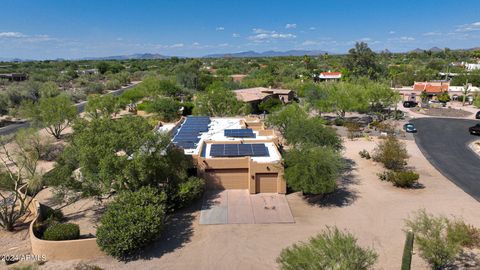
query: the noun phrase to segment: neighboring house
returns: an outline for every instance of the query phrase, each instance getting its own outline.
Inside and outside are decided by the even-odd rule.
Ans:
[[[27,80],[27,75],[22,73],[6,73],[4,74],[0,74],[0,79],[5,79],[11,81],[23,81]]]
[[[231,77],[229,78],[232,78],[233,82],[240,82],[246,77],[248,76],[244,74],[234,74],[229,76]]]
[[[79,75],[95,75],[99,73],[97,69],[86,69],[84,70],[76,70],[76,73]]]
[[[340,72],[322,72],[318,74],[316,74],[313,76],[314,82],[329,81],[338,81],[341,79],[342,75],[342,73]]]
[[[194,117],[190,116],[182,119],[171,131],[173,137],[172,142],[178,147],[182,148],[185,154],[191,156],[197,169],[198,174],[206,179],[206,185],[208,189],[247,189],[251,194],[258,193],[286,193],[286,183],[283,177],[282,157],[278,149],[278,140],[273,130],[267,130],[260,119]]]
[[[293,90],[285,89],[277,89],[262,87],[257,87],[255,88],[239,89],[234,91],[238,100],[248,103],[250,103],[254,112],[258,111],[258,105],[262,102],[268,99],[273,98],[277,98],[284,103],[289,103],[295,99],[295,94]]]
[[[403,96],[403,100],[407,100],[421,102],[421,96],[424,91],[430,99],[435,99],[437,95],[438,95],[444,92],[448,93],[452,100],[457,100],[463,95],[464,87],[462,86],[450,86],[450,81],[433,81],[429,82],[415,82],[413,87],[394,88]],[[470,84],[469,88],[469,92],[467,95],[468,99],[471,101],[477,93],[480,93],[480,89],[478,87],[474,87]]]
[[[480,64],[478,63],[474,64],[476,63],[465,63],[465,67],[467,71],[480,70]]]

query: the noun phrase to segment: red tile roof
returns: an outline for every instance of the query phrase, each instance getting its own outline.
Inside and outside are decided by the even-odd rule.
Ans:
[[[440,93],[448,91],[450,84],[449,82],[415,82],[413,89],[415,91],[424,91],[427,93]]]

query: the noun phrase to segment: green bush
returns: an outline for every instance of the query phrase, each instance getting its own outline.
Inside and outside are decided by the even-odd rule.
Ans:
[[[101,216],[100,224],[97,230],[97,243],[102,250],[110,255],[120,259],[125,259],[132,255],[137,251],[150,243],[160,236],[163,228],[165,213],[165,207],[166,195],[163,193],[159,193],[156,189],[148,187],[144,187],[139,190],[134,192],[124,192],[117,196],[107,207],[106,212]]]
[[[396,171],[401,170],[405,167],[407,163],[406,161],[409,156],[406,149],[404,144],[398,140],[395,136],[388,136],[385,140],[381,141],[374,150],[373,157],[372,155],[374,161],[379,162],[383,164],[385,168]]]
[[[80,230],[78,225],[77,224],[69,223],[59,223],[51,225],[47,228],[43,234],[43,239],[46,240],[56,241],[67,240],[71,240],[78,239],[80,236]]]
[[[413,171],[386,171],[378,175],[380,179],[380,180],[385,181],[391,182],[394,186],[399,187],[406,188],[414,186],[414,184],[418,182],[419,176],[419,174]]]
[[[289,150],[285,155],[285,179],[290,188],[296,191],[302,191],[309,194],[324,194],[333,192],[336,187],[337,179],[340,175],[342,170],[344,167],[344,163],[339,153],[328,147],[309,147],[311,148],[295,149]]]
[[[333,121],[334,125],[339,126],[343,126],[345,124],[345,120],[342,118],[337,118]]]
[[[369,159],[371,159],[370,153],[366,150],[365,149],[361,151],[360,150],[359,154],[361,158],[364,158],[368,160]]]
[[[444,269],[453,263],[464,247],[478,246],[479,233],[478,229],[466,224],[460,219],[452,221],[442,216],[435,216],[427,214],[425,210],[419,210],[412,218],[406,221],[406,227],[415,233],[415,242],[422,258],[426,260],[430,264],[433,269]]]
[[[351,234],[342,232],[335,227],[333,228],[328,228],[315,237],[311,238],[308,243],[295,244],[291,247],[284,249],[276,260],[280,265],[280,269],[285,270],[296,270],[300,269],[319,270],[329,269],[342,270],[363,270],[370,269],[376,261],[378,256],[374,250],[367,248],[363,248],[358,245],[355,237]]]
[[[205,180],[200,178],[190,177],[186,181],[179,184],[177,196],[177,207],[182,208],[188,206],[195,200],[199,198],[203,194],[205,187]]]

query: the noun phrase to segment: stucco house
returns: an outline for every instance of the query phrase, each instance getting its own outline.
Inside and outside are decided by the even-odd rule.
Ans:
[[[283,177],[282,157],[278,149],[278,140],[273,130],[266,130],[263,122],[255,118],[215,118],[190,116],[183,119],[170,131],[173,137],[172,141],[175,145],[183,150],[185,154],[191,156],[197,170],[198,175],[206,179],[208,189],[247,189],[251,194],[258,193],[286,193],[286,183]]]

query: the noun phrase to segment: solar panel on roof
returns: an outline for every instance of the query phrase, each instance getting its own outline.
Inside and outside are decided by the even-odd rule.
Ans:
[[[232,157],[251,156],[260,157],[265,156],[269,156],[268,149],[265,144],[212,144],[210,150],[210,156],[217,157]]]
[[[200,137],[201,133],[209,131],[210,118],[203,116],[188,116],[179,128],[174,132],[176,133],[172,140],[174,144],[185,149],[195,148],[197,143],[200,141]]]
[[[229,137],[249,138],[255,138],[255,134],[254,134],[252,129],[246,128],[248,129],[225,129],[224,132],[224,136]]]

